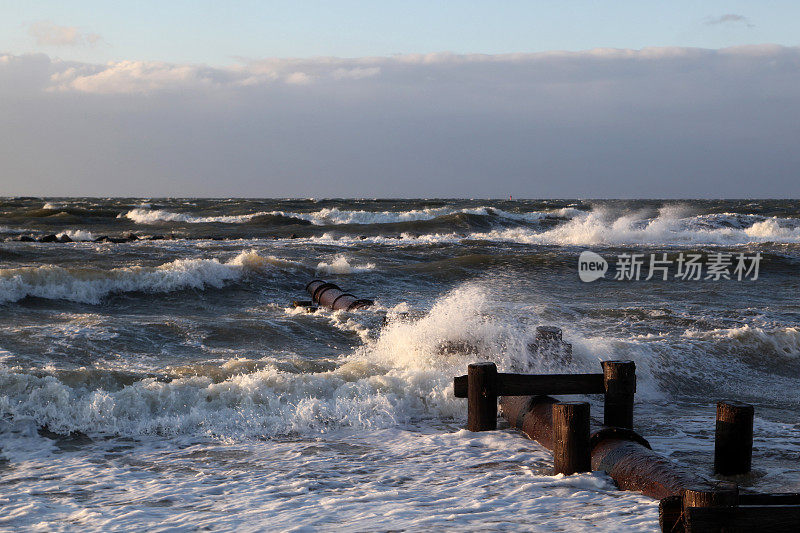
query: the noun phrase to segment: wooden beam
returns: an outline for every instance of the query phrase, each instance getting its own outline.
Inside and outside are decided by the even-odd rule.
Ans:
[[[498,375],[500,380],[499,395],[504,396],[545,395],[594,394],[601,394],[605,392],[603,374],[554,374],[532,375],[502,373]]]
[[[751,494],[743,493],[739,495],[740,505],[756,505],[760,506],[769,505],[800,505],[800,493],[777,493]]]
[[[686,533],[716,533],[720,532],[731,533],[795,533],[800,530],[800,505],[740,506],[731,508],[721,507],[691,507],[684,510],[684,527]]]
[[[497,396],[551,395],[584,394],[603,394],[605,390],[603,374],[545,374],[535,375],[504,373],[497,373]],[[460,398],[466,398],[468,389],[468,376],[454,377],[454,396]]]
[[[466,398],[468,393],[468,375],[463,375],[454,377],[454,396],[457,398]]]

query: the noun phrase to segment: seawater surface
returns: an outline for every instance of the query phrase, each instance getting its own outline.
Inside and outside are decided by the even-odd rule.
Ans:
[[[706,474],[712,468],[715,401],[731,398],[756,405],[754,473],[738,481],[748,490],[800,491],[800,201],[668,201],[323,200],[0,198],[0,510],[0,529],[41,531],[110,530],[346,530],[656,531],[657,503],[638,494],[618,491],[604,473],[553,477],[550,453],[511,429],[475,434],[465,431],[466,400],[453,398],[452,379],[475,360],[494,360],[503,372],[597,372],[603,359],[632,359],[637,363],[638,383],[635,426],[660,453]],[[762,253],[758,280],[644,281],[579,281],[576,258],[588,248],[610,259],[623,253]],[[303,287],[315,277],[332,281],[360,297],[376,299],[375,308],[351,313],[294,309],[291,301],[308,299]],[[539,325],[558,325],[575,352],[571,364],[536,358],[527,348]],[[601,413],[600,398],[590,397],[594,417]],[[37,242],[48,235],[67,242]]]

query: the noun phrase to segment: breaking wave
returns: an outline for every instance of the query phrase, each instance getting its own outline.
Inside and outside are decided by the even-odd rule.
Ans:
[[[155,224],[165,222],[208,223],[228,223],[233,224],[247,222],[258,216],[271,214],[272,213],[263,212],[241,215],[213,216],[196,216],[184,213],[178,213],[165,210],[154,210],[146,208],[136,208],[127,213],[123,216],[140,224]],[[123,214],[117,217],[122,218]]]
[[[218,365],[200,364],[174,372],[167,369],[163,378],[147,377],[132,381],[127,374],[119,387],[87,388],[74,372],[64,376],[14,372],[0,365],[0,411],[17,419],[30,418],[56,432],[112,433],[122,435],[195,433],[226,436],[273,435],[293,432],[312,433],[345,427],[384,428],[423,418],[463,418],[463,401],[452,397],[452,376],[460,374],[475,357],[474,352],[443,349],[443,346],[476,345],[483,350],[481,357],[496,361],[502,369],[532,364],[525,348],[534,326],[509,319],[504,322],[493,312],[486,291],[479,286],[465,286],[441,298],[427,315],[416,321],[392,320],[376,338],[369,339],[352,353],[337,359],[332,370],[298,373],[281,370],[272,362],[236,359]],[[263,260],[241,256],[230,263],[206,265],[218,273],[210,279],[227,278],[234,266]],[[402,305],[392,311],[395,317],[404,309]]]
[[[56,235],[58,238],[67,237],[74,241],[86,242],[87,241],[93,241],[95,238],[93,234],[89,231],[83,230],[66,230],[66,231],[59,233]]]
[[[320,262],[317,266],[317,272],[319,275],[328,274],[349,274],[367,272],[375,269],[375,263],[368,263],[360,266],[351,264],[346,256],[339,254],[330,262]]]
[[[651,217],[644,213],[617,215],[610,211],[602,209],[580,213],[566,222],[549,230],[538,232],[525,228],[512,228],[495,230],[481,234],[472,234],[471,238],[482,238],[487,240],[536,244],[572,245],[578,246],[597,245],[692,245],[696,244],[733,245],[769,242],[800,243],[800,220],[791,218],[748,216],[726,214],[694,216],[688,215],[683,206],[667,206],[660,209],[656,217]]]
[[[524,213],[514,213],[491,207],[484,207],[457,209],[443,207],[436,208],[417,209],[406,211],[384,211],[344,210],[336,208],[324,208],[318,211],[308,213],[285,211],[267,211],[239,215],[217,216],[199,216],[186,213],[178,213],[165,210],[155,210],[144,208],[137,208],[129,211],[124,215],[119,215],[140,224],[154,224],[166,222],[205,223],[226,223],[235,224],[249,222],[260,217],[273,216],[305,221],[317,226],[336,225],[361,225],[384,224],[431,220],[458,213],[501,218],[523,222],[535,222],[547,218],[570,218],[582,212],[578,209],[564,208],[551,211],[536,211]]]
[[[774,380],[787,380],[782,386],[797,386],[796,371],[776,376],[774,366],[796,365],[800,359],[800,331],[796,328],[769,329],[746,326],[738,328],[619,338],[593,336],[575,327],[565,328],[565,339],[573,344],[573,363],[567,364],[535,358],[526,347],[534,336],[536,321],[520,320],[520,312],[530,318],[530,310],[503,310],[490,297],[491,289],[476,283],[463,285],[437,300],[429,312],[413,320],[404,317],[409,308],[403,303],[390,310],[387,323],[375,336],[362,336],[364,343],[352,352],[330,361],[329,370],[289,371],[270,360],[232,359],[218,365],[205,363],[164,371],[164,377],[126,378],[119,387],[86,388],[77,377],[14,372],[0,366],[0,411],[16,418],[30,418],[52,430],[67,433],[71,431],[125,435],[187,433],[220,436],[268,436],[291,433],[314,434],[347,427],[365,429],[384,428],[428,418],[462,420],[464,415],[464,401],[453,397],[452,376],[463,374],[468,364],[482,358],[496,362],[501,371],[530,372],[597,371],[599,360],[615,358],[634,359],[640,379],[637,394],[642,398],[661,398],[665,392],[696,393],[700,383],[704,391],[725,394],[737,385],[743,366],[770,363],[765,371]],[[207,263],[215,282],[241,274],[243,268],[260,268],[267,259],[244,253],[228,263]],[[685,372],[687,365],[695,369],[692,380],[687,382]],[[163,266],[175,269],[175,263]]]
[[[295,268],[303,265],[273,257],[263,257],[252,251],[242,253],[225,263],[215,259],[180,259],[155,267],[129,267],[107,270],[68,268],[51,265],[5,269],[0,269],[0,303],[16,302],[27,297],[68,300],[82,303],[97,304],[105,297],[114,293],[137,292],[163,293],[192,288],[221,287],[227,282],[240,279],[249,272],[262,271],[270,267]]]

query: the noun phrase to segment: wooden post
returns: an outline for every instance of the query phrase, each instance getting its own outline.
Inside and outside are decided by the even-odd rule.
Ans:
[[[704,533],[722,531],[721,525],[718,521],[719,517],[715,517],[712,523],[698,520],[693,523],[689,519],[689,508],[721,508],[733,511],[738,504],[738,486],[731,482],[719,482],[711,486],[701,486],[686,488],[681,491],[682,505],[684,520],[684,528],[687,532]]]
[[[729,402],[717,402],[715,445],[714,472],[726,476],[745,474],[751,470],[752,458],[754,406],[745,403],[729,401]]]
[[[471,431],[480,431],[495,430],[497,426],[497,368],[494,362],[480,362],[468,364],[468,420],[467,429]]]
[[[680,495],[673,495],[659,500],[659,526],[662,533],[672,533],[675,526],[681,519],[682,505]]]
[[[553,419],[553,449],[554,465],[556,474],[562,473],[566,475],[591,471],[591,454],[589,442],[590,432],[589,424],[590,414],[590,408],[588,402],[561,402],[553,405],[552,415]]]
[[[605,387],[604,425],[629,429],[633,429],[633,411],[634,395],[636,388],[635,363],[631,361],[602,361]]]

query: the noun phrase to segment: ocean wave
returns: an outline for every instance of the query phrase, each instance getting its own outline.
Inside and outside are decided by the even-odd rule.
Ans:
[[[668,207],[661,209],[656,217],[644,212],[620,215],[602,208],[592,211],[571,210],[565,213],[564,221],[548,228],[522,226],[494,228],[487,231],[434,231],[429,233],[416,231],[402,231],[392,235],[369,235],[361,236],[343,235],[330,232],[307,238],[312,242],[345,246],[361,246],[365,244],[422,246],[434,244],[457,244],[466,240],[564,246],[678,246],[711,245],[730,246],[766,243],[791,244],[800,243],[800,219],[730,214],[688,216],[683,208]]]
[[[503,218],[509,220],[524,222],[535,222],[547,218],[570,218],[579,214],[580,210],[572,208],[565,208],[548,211],[538,211],[514,213],[491,207],[483,207],[456,209],[444,207],[401,211],[381,211],[347,210],[335,208],[324,208],[315,212],[267,211],[239,215],[217,216],[201,216],[164,210],[156,210],[145,208],[137,208],[118,216],[127,218],[139,224],[154,224],[166,222],[201,223],[225,223],[236,224],[249,222],[259,217],[276,216],[305,221],[317,226],[338,225],[361,225],[384,224],[433,220],[437,218],[455,214],[464,214]]]
[[[735,245],[772,242],[783,243],[800,243],[800,221],[794,219],[755,217],[750,219],[737,217],[738,227],[730,222],[731,216],[716,216],[717,224],[710,227],[708,222],[713,219],[707,215],[699,216],[688,215],[683,206],[667,206],[660,209],[657,216],[652,217],[645,213],[617,215],[611,211],[600,209],[578,214],[566,222],[546,231],[535,231],[528,228],[507,228],[472,234],[471,238],[503,242],[581,246],[598,245]]]
[[[551,368],[533,364],[525,347],[534,326],[497,318],[484,287],[469,285],[441,297],[428,314],[418,321],[391,321],[376,338],[362,337],[365,343],[355,351],[336,360],[333,370],[300,373],[281,371],[274,362],[236,359],[220,364],[204,363],[161,373],[165,376],[132,378],[131,372],[109,372],[98,378],[95,368],[67,372],[25,373],[0,366],[0,412],[14,419],[31,419],[55,432],[128,435],[189,433],[222,436],[267,436],[290,433],[315,434],[345,427],[374,429],[391,427],[421,419],[464,419],[464,402],[452,395],[452,376],[461,374],[476,357],[474,353],[443,350],[443,344],[473,343],[482,347],[481,357],[497,361],[499,368]],[[107,383],[108,378],[122,380],[117,387],[86,387],[86,382]],[[347,320],[342,313],[330,313],[332,319]],[[402,305],[391,312],[402,312]],[[353,329],[348,322],[340,326]]]
[[[261,212],[242,215],[208,216],[196,216],[184,213],[178,213],[165,210],[154,210],[147,208],[141,207],[129,211],[123,215],[118,215],[118,218],[127,218],[139,224],[155,224],[165,222],[208,223],[228,223],[233,224],[246,222],[258,216],[272,214],[267,212]]]
[[[331,274],[347,274],[367,272],[375,269],[375,263],[367,263],[363,265],[354,265],[350,263],[346,256],[339,254],[329,262],[322,261],[318,263],[316,271],[318,275]]]
[[[0,234],[19,234],[26,233],[29,232],[25,229],[6,227],[8,226],[0,226]]]
[[[789,327],[767,328],[745,325],[739,327],[708,330],[689,330],[683,335],[688,339],[713,343],[718,353],[727,354],[734,354],[746,360],[751,359],[759,361],[759,365],[767,368],[772,367],[779,367],[790,361],[800,362],[800,327]]]
[[[16,302],[27,297],[68,300],[82,303],[97,304],[105,297],[113,293],[136,292],[163,293],[192,288],[221,287],[228,282],[240,279],[249,272],[262,271],[271,267],[288,268],[299,268],[301,264],[273,257],[263,257],[252,251],[242,253],[227,262],[222,262],[216,259],[180,259],[155,267],[130,267],[107,270],[68,268],[51,265],[4,269],[0,269],[0,303]]]
[[[463,374],[468,364],[481,359],[495,361],[501,371],[536,373],[598,371],[600,359],[631,359],[637,363],[637,398],[662,400],[668,394],[691,395],[701,391],[723,397],[737,391],[744,374],[753,379],[753,387],[765,376],[779,385],[774,394],[797,386],[796,370],[780,371],[781,367],[796,365],[800,356],[800,331],[796,328],[758,328],[753,326],[705,331],[692,330],[654,335],[615,337],[591,336],[565,323],[564,339],[573,344],[573,362],[568,364],[536,358],[527,348],[535,333],[536,321],[520,320],[521,312],[528,318],[537,314],[493,300],[491,286],[470,282],[439,298],[428,312],[412,320],[400,318],[410,309],[403,303],[390,310],[388,323],[375,335],[361,335],[363,343],[352,352],[319,366],[330,368],[298,372],[281,370],[275,360],[232,359],[223,363],[205,362],[160,372],[161,377],[136,376],[130,372],[85,376],[98,370],[87,369],[48,374],[13,371],[0,365],[0,412],[17,419],[28,418],[55,431],[127,435],[188,433],[218,436],[270,436],[284,434],[316,434],[342,428],[377,429],[427,419],[464,420],[464,401],[453,397],[452,376]],[[343,328],[355,328],[344,313],[330,313],[323,316],[340,321]],[[264,258],[241,256],[228,264],[262,263]],[[86,387],[87,381],[106,384],[108,379],[121,380],[118,387]],[[694,369],[690,381],[684,372],[687,367]],[[771,392],[759,389],[759,397],[769,397]]]
[[[698,396],[720,399],[731,397],[750,402],[776,401],[800,406],[800,400],[786,397],[785,390],[795,390],[800,384],[800,327],[759,327],[750,324],[737,327],[701,330],[692,328],[682,331],[656,334],[634,335],[622,338],[575,333],[570,337],[575,353],[599,354],[604,359],[627,359],[635,362],[637,375],[637,395],[644,399],[656,399],[670,396],[694,398]],[[686,368],[691,368],[691,379],[687,378]]]
[[[66,236],[70,238],[71,240],[81,242],[93,241],[95,238],[93,234],[90,231],[78,229],[80,230],[68,230],[61,232],[56,235],[59,238]]]
[[[545,212],[513,213],[490,207],[483,207],[456,209],[445,207],[400,211],[375,211],[353,210],[341,210],[337,208],[325,208],[319,211],[310,213],[280,213],[285,215],[307,220],[316,225],[361,225],[384,224],[431,220],[445,216],[459,213],[486,216],[495,216],[514,220],[527,221],[537,221],[549,215]]]

